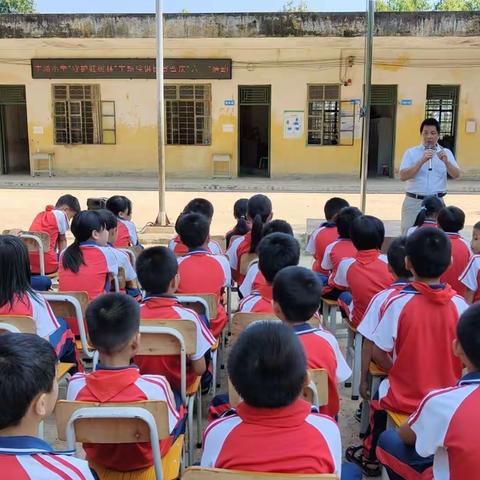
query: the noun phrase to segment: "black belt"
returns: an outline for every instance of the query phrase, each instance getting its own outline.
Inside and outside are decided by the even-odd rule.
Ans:
[[[406,196],[412,198],[420,200],[422,200],[429,196],[435,196],[440,198],[444,197],[447,193],[448,192],[442,192],[430,195],[421,195],[408,192],[406,192]]]

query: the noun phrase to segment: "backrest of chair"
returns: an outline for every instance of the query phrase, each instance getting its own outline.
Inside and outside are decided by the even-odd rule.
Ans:
[[[335,474],[293,474],[271,473],[250,472],[230,470],[198,467],[191,467],[187,469],[182,477],[182,480],[266,480],[337,480],[340,478]]]
[[[36,330],[37,331],[35,322],[33,318],[28,316],[12,315],[0,315],[0,323],[10,325],[15,328],[13,330],[0,328],[0,333],[8,331],[12,331],[15,329],[22,333],[27,333],[36,334]]]
[[[38,252],[39,248],[38,242],[30,237],[36,237],[41,243],[45,252],[49,250],[50,246],[50,238],[48,233],[42,232],[38,232],[20,231],[17,229],[12,229],[8,230],[4,230],[3,233],[5,235],[12,235],[19,236],[29,251]]]
[[[258,255],[255,253],[246,253],[241,256],[240,261],[240,274],[245,276],[251,263],[252,262],[258,258]]]
[[[75,434],[77,442],[88,443],[112,443],[116,444],[125,443],[150,442],[149,428],[143,421],[137,418],[117,418],[95,419],[84,418],[75,422]],[[58,435],[59,440],[66,440],[66,426],[75,411],[85,408],[90,409],[94,408],[117,407],[132,407],[143,408],[152,414],[155,420],[158,434],[160,439],[169,437],[168,410],[166,402],[160,401],[147,401],[124,403],[110,403],[80,402],[61,400],[56,405],[55,412]]]
[[[252,323],[258,321],[279,321],[273,313],[269,314],[265,313],[238,312],[233,315],[232,322],[232,340],[236,339],[240,334],[244,330]]]
[[[126,273],[124,268],[120,267],[118,269],[118,278],[119,286],[120,290],[125,290],[126,286]]]
[[[76,312],[75,307],[70,299],[76,299],[80,305],[82,313],[82,316],[85,320],[85,312],[88,305],[88,293],[83,291],[76,291],[54,292],[49,291],[45,293],[48,297],[48,302],[57,319],[59,317],[76,318]],[[57,300],[53,297],[58,297],[58,300]]]
[[[311,385],[306,386],[304,390],[304,398],[311,403],[315,403],[314,400],[314,392],[311,392],[310,389],[312,387],[316,389],[316,393],[318,400],[317,406],[321,407],[327,405],[329,400],[328,389],[328,375],[326,369],[310,369],[309,374],[311,381]]]
[[[226,238],[222,235],[212,235],[214,236],[210,236],[210,240],[214,241],[218,243],[222,249],[222,251],[225,251],[226,249]]]
[[[205,309],[204,305],[200,302],[188,302],[182,301],[182,297],[198,297],[206,301],[209,309],[209,320],[216,319],[218,312],[218,305],[217,296],[213,293],[206,294],[192,293],[187,294],[175,294],[180,301],[181,301],[182,305],[193,310],[200,315],[205,315]]]

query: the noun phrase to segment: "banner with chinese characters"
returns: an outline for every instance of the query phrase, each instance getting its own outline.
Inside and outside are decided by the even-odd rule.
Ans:
[[[99,58],[97,59],[31,59],[32,78],[39,79],[156,79],[156,59],[142,59],[138,58],[130,59],[111,59]],[[227,80],[232,78],[232,59],[171,59],[164,59],[164,79],[206,79]]]

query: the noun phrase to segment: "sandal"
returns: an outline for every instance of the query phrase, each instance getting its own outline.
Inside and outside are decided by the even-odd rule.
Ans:
[[[377,460],[373,461],[365,458],[362,452],[363,450],[363,446],[358,446],[356,447],[351,447],[347,448],[345,455],[346,460],[355,464],[360,467],[364,476],[371,477],[379,477],[381,474],[381,470],[379,462]]]

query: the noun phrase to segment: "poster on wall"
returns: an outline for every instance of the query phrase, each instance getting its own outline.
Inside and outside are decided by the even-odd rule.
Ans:
[[[284,135],[283,135],[285,139],[298,139],[303,137],[304,131],[304,111],[284,111]]]

